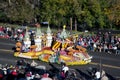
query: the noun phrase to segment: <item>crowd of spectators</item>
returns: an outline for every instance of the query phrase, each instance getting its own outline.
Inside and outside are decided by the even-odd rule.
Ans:
[[[31,63],[25,60],[19,60],[15,63],[17,64],[13,66],[14,65],[0,65],[0,80],[109,80],[107,76],[106,75],[105,71],[102,70],[102,74],[100,74],[100,70],[96,69],[98,68],[94,68],[88,69],[89,77],[89,78],[85,76],[78,74],[76,70],[70,70],[70,68],[66,65],[63,63],[61,63],[60,68],[54,67],[53,64],[49,63],[52,67],[48,69],[46,69],[46,66],[40,65],[34,61],[31,62]]]
[[[86,36],[79,35],[79,37],[77,41],[76,40],[76,44],[80,45],[87,48],[88,50],[96,52],[96,51],[101,52],[103,52],[111,54],[111,53],[116,54],[120,54],[120,37],[119,37],[115,35],[111,33],[113,32],[106,32],[104,33],[100,32],[96,34],[91,36],[90,35]]]
[[[19,40],[17,39],[22,40],[23,39],[25,32],[26,28],[25,30],[25,27],[21,28],[7,27],[0,26],[0,37],[5,38],[7,38],[13,40]]]

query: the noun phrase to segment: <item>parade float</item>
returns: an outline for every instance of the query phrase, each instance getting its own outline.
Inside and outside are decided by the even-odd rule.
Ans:
[[[31,44],[28,32],[27,30],[24,38],[23,44],[21,44],[20,43],[19,40],[16,44],[17,46],[16,47],[16,53],[15,51],[14,56],[19,57],[27,58],[32,59],[39,59],[41,61],[53,63],[58,63],[58,64],[62,63],[62,62],[67,64],[68,65],[82,65],[90,63],[92,58],[87,52],[87,50],[81,46],[75,44],[73,40],[77,38],[72,38],[72,39],[70,38],[74,36],[69,36],[65,29],[66,26],[64,24],[62,32],[60,33],[59,37],[56,37],[52,35],[51,31],[49,26],[48,26],[46,34],[42,35],[42,33],[39,26],[38,28],[37,26],[37,28],[34,40],[35,44],[33,45],[29,45]],[[21,48],[22,50],[24,46],[24,48],[25,48],[23,53],[21,50]],[[19,43],[18,45],[17,43]]]

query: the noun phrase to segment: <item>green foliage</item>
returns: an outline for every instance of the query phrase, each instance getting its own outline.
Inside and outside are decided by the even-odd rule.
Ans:
[[[6,13],[8,18],[12,21],[16,21],[15,22],[17,21],[23,23],[24,21],[29,22],[34,18],[34,11],[31,7],[31,5],[25,3],[25,0],[16,0],[16,1],[12,3],[9,7],[9,8],[6,9]]]
[[[6,21],[7,19],[7,18],[6,14],[2,11],[0,11],[0,20]]]
[[[120,24],[120,0],[1,0],[0,6],[0,10],[3,10],[3,12],[0,12],[0,20],[6,20],[4,19],[14,22],[18,22],[23,23],[25,22],[29,23],[36,19],[40,22],[47,21],[51,24],[52,24],[58,27],[61,26],[65,25],[63,24],[70,25],[70,18],[73,18],[73,25],[74,23],[75,18],[80,25],[85,25],[85,27],[96,28],[106,28],[110,27],[107,25],[111,25],[113,29],[114,28],[116,28],[113,26],[119,26]]]

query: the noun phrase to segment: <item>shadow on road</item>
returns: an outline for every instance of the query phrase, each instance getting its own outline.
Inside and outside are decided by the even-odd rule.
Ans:
[[[105,74],[108,76],[109,80],[120,80],[120,79],[117,79],[115,78],[111,75],[107,73]]]
[[[91,76],[87,74],[79,69],[77,69],[75,70],[79,73],[82,80],[91,80]]]
[[[49,64],[51,67],[48,71],[49,74],[51,74],[50,77],[52,77],[58,74],[59,74],[60,70],[60,69],[55,66],[54,64],[50,63]]]

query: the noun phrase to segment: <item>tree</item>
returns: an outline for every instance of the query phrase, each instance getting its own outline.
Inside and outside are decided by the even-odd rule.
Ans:
[[[114,23],[112,24],[119,25],[120,25],[120,0],[114,0],[114,2],[109,9],[110,10],[108,14],[108,16],[109,20],[110,20]]]
[[[88,11],[87,11],[89,15],[88,15],[88,18],[91,18],[89,20],[90,20],[89,23],[91,22],[92,25],[91,25],[92,27],[94,26],[94,27],[97,27],[97,28],[99,27],[99,28],[103,28],[104,25],[104,19],[101,11],[101,6],[100,6],[100,3],[98,2],[98,0],[88,0],[86,4]],[[92,22],[91,22],[92,21]]]
[[[120,24],[120,0],[100,0],[100,1],[104,15],[107,16],[105,21],[107,21],[106,24],[107,26],[113,28],[113,27],[116,28],[115,26],[119,26]]]
[[[115,28],[117,28],[113,26],[119,26],[120,24],[120,0],[0,0],[0,11],[4,11],[2,12],[0,12],[0,20],[3,20],[3,17],[5,21],[9,20],[12,22],[17,22],[22,23],[25,21],[28,23],[34,20],[35,21],[43,22],[44,21],[48,21],[49,23],[54,25],[58,27],[65,25],[63,24],[69,25],[70,23],[70,18],[72,18],[73,25],[78,23],[84,27],[91,28],[109,28],[109,26],[111,26]],[[77,26],[76,24],[75,26]],[[77,29],[76,27],[75,29]]]
[[[31,5],[25,3],[25,0],[16,0],[14,1],[15,0],[11,1],[11,4],[8,9],[7,7],[5,11],[7,15],[7,16],[10,20],[10,21],[23,23],[24,21],[29,22],[34,18],[34,11],[31,7]],[[28,16],[28,14],[29,14],[29,15]]]
[[[67,11],[66,7],[67,8],[66,6],[65,8],[66,4],[64,4],[66,0],[49,0],[45,1],[41,1],[41,6],[42,4],[40,11],[41,16],[40,14],[41,18],[41,20],[44,21],[48,21],[52,24],[57,25],[63,25],[65,22],[65,18]]]

